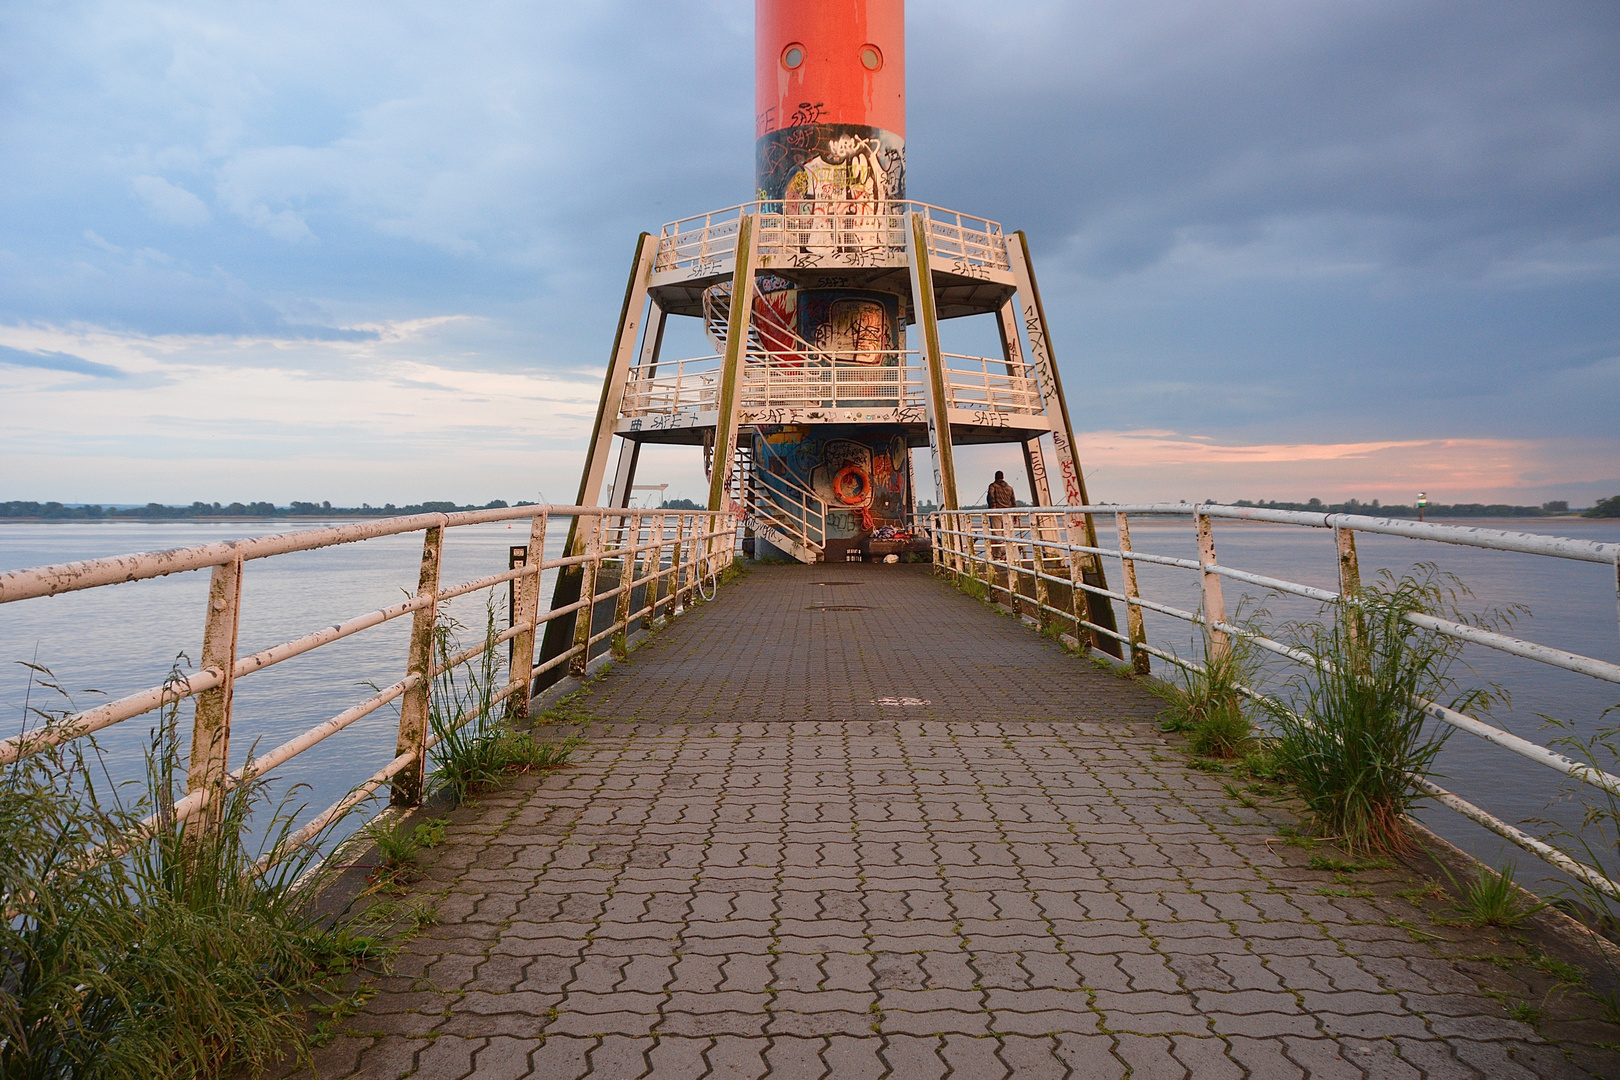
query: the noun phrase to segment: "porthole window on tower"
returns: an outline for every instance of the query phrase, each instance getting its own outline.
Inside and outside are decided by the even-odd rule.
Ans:
[[[883,59],[881,52],[875,45],[867,44],[862,47],[859,54],[862,65],[869,71],[878,71],[882,66]]]
[[[801,66],[805,57],[804,47],[796,42],[787,46],[782,53],[782,63],[785,68],[792,70]]]

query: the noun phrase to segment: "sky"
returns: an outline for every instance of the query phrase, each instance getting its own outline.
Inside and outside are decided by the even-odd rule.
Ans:
[[[0,5],[0,465],[0,498],[74,502],[572,500],[637,233],[752,193],[752,3],[747,0],[561,3],[59,2]],[[1373,499],[1587,504],[1620,490],[1620,7],[1608,1],[1428,3],[1422,0],[984,3],[913,0],[908,9],[908,195],[1028,232],[1093,499]],[[695,450],[648,452],[637,480],[700,499],[706,489]],[[958,461],[966,502],[1013,456],[975,448]]]

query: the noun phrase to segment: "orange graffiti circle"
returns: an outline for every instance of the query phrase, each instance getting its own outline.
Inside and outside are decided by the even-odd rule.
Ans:
[[[834,477],[832,485],[834,493],[839,500],[847,505],[854,505],[863,502],[871,491],[871,480],[867,473],[858,466],[853,464],[844,467]],[[850,479],[857,483],[853,492],[847,492],[845,488]]]

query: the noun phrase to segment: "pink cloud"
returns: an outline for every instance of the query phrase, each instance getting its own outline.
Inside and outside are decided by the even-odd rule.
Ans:
[[[1078,435],[1078,448],[1094,499],[1141,501],[1147,499],[1257,498],[1342,500],[1350,497],[1409,503],[1420,489],[1436,502],[1540,502],[1562,487],[1581,489],[1612,480],[1620,470],[1620,440],[1597,448],[1588,440],[1475,438],[1318,443],[1233,444],[1168,430],[1090,432]]]

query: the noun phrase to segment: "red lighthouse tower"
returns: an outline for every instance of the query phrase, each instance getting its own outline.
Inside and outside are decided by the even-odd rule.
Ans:
[[[669,223],[638,241],[579,496],[581,505],[597,504],[617,444],[612,501],[626,506],[643,443],[702,446],[710,480],[709,508],[735,508],[745,521],[757,555],[779,553],[804,562],[841,561],[928,545],[916,521],[912,458],[926,447],[941,508],[959,509],[953,449],[964,444],[1017,443],[1023,452],[1032,503],[1084,505],[1087,495],[1024,234],[1004,232],[999,223],[910,200],[906,184],[904,0],[756,0],[756,189],[750,202]],[[942,351],[938,323],[959,317],[993,321],[999,356],[969,356]],[[664,328],[672,316],[700,319],[713,352],[689,359],[663,356]],[[1071,539],[1097,546],[1089,518],[1073,518]],[[1091,621],[1112,628],[1113,612],[1096,600]],[[1103,586],[1101,564],[1094,560],[1086,579]],[[576,600],[560,582],[557,603]]]

